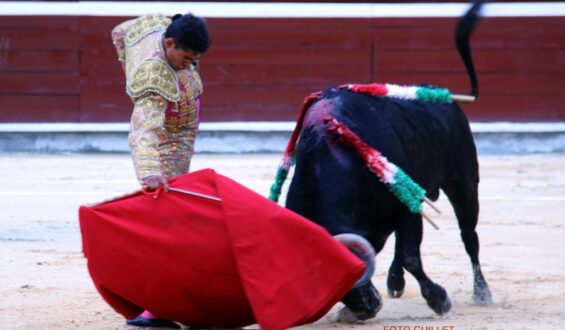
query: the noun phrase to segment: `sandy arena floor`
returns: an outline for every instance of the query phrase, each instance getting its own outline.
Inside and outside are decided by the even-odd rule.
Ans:
[[[361,325],[346,325],[331,323],[338,306],[316,324],[299,327],[305,329],[460,330],[465,329],[564,329],[565,322],[565,155],[531,155],[527,156],[484,156],[480,158],[482,182],[480,188],[481,210],[478,230],[481,241],[481,259],[484,273],[492,291],[495,303],[489,307],[474,306],[471,299],[472,283],[470,263],[460,240],[457,225],[450,207],[443,195],[437,204],[443,211],[442,216],[434,215],[434,219],[441,229],[436,231],[426,224],[422,252],[426,273],[448,291],[453,305],[451,312],[444,316],[436,316],[425,304],[415,280],[408,274],[406,292],[400,300],[386,297],[386,271],[390,263],[393,244],[392,238],[377,259],[377,272],[372,279],[384,298],[384,307],[377,317]],[[81,251],[81,239],[78,227],[77,210],[79,205],[102,200],[138,189],[128,155],[0,155],[0,329],[31,329],[48,330],[71,329],[133,329],[101,299],[91,283]],[[211,167],[266,196],[281,155],[198,155],[194,158],[192,170]]]

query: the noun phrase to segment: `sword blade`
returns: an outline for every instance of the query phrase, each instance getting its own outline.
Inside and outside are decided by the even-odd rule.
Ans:
[[[203,198],[209,199],[221,202],[222,200],[221,198],[205,194],[194,192],[182,189],[170,187],[169,186],[168,191],[172,191],[189,195],[196,196]]]

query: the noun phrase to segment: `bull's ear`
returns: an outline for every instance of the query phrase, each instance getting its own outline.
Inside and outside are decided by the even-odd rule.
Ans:
[[[376,254],[372,246],[367,239],[359,235],[351,233],[344,233],[333,236],[335,239],[341,243],[346,247],[364,262],[367,266],[366,270],[361,277],[355,284],[355,288],[362,286],[368,283],[374,273],[375,269],[375,258]]]

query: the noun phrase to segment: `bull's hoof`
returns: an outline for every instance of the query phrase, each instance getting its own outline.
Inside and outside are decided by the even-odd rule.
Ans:
[[[357,317],[358,316],[347,307],[343,307],[338,313],[335,318],[334,321],[346,324],[358,324],[363,323],[363,321]]]
[[[434,283],[432,283],[429,288],[425,289],[422,293],[427,302],[428,306],[438,315],[442,315],[450,311],[451,307],[451,302],[445,290],[440,286]]]
[[[346,295],[342,301],[346,306],[346,307],[349,312],[344,309],[340,312],[339,319],[343,318],[345,320],[350,319],[349,314],[352,313],[358,321],[362,321],[375,317],[382,308],[382,297],[370,281],[367,284],[360,287],[354,288]],[[352,323],[348,321],[339,321],[346,323]]]
[[[451,302],[448,296],[444,301],[439,301],[436,303],[428,304],[436,314],[441,315],[445,314],[450,311],[451,307]]]
[[[403,295],[404,291],[403,289],[401,290],[391,290],[389,287],[388,292],[388,296],[392,298],[399,298]]]
[[[479,265],[473,265],[474,280],[473,297],[474,303],[477,305],[493,305],[492,297],[491,293],[482,273]]]
[[[405,286],[405,282],[404,275],[402,270],[398,273],[393,271],[391,265],[391,270],[389,270],[389,274],[387,280],[387,290],[389,297],[394,298],[399,298],[403,295]]]
[[[492,296],[490,291],[488,287],[483,287],[485,288],[476,288],[474,289],[473,300],[475,305],[477,305],[488,306],[493,304]]]

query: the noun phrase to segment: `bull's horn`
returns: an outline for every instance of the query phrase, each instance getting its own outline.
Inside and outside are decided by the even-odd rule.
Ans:
[[[375,252],[372,246],[366,239],[359,235],[351,233],[346,233],[340,234],[334,236],[335,239],[340,242],[361,259],[367,266],[366,270],[359,280],[356,282],[354,287],[359,287],[364,285],[369,282],[375,270]]]

